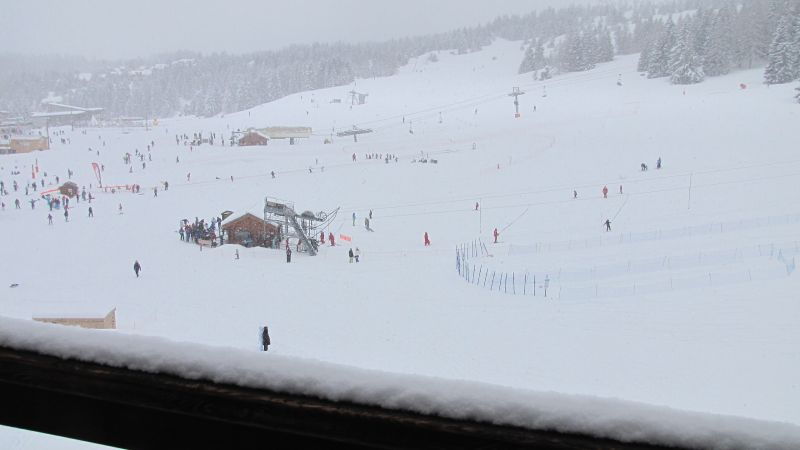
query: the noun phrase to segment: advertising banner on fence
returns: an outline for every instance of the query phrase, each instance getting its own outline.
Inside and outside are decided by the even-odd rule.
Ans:
[[[351,242],[352,240],[353,239],[349,236],[342,234],[340,234],[340,238],[339,239],[343,241]]]

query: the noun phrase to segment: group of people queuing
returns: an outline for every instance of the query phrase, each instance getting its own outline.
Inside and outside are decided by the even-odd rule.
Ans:
[[[215,217],[210,219],[208,223],[203,219],[196,218],[192,224],[187,218],[182,220],[178,231],[180,236],[181,241],[189,243],[198,243],[199,239],[209,240],[213,242],[219,237],[219,245],[223,245],[222,221],[222,217]]]

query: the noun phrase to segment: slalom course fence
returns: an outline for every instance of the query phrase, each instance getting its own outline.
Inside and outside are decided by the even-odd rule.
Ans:
[[[540,270],[500,271],[492,267],[487,257],[491,255],[480,238],[456,247],[456,272],[467,282],[485,289],[506,294],[576,300],[594,298],[617,297],[668,292],[677,290],[769,280],[790,276],[796,269],[796,259],[800,254],[800,243],[796,241],[777,244],[773,243],[718,251],[698,252],[693,254],[628,260],[618,263],[580,268],[555,268],[551,270]],[[733,262],[742,262],[750,259],[754,260],[745,268],[726,269],[722,266]],[[613,277],[630,277],[630,275],[642,275],[642,281],[614,281]],[[684,271],[694,269],[689,275]],[[757,260],[768,258],[770,262]]]

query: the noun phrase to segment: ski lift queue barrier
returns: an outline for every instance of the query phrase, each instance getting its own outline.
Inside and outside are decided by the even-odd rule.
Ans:
[[[725,286],[756,281],[765,281],[779,279],[792,275],[796,268],[796,259],[800,254],[800,246],[798,242],[762,245],[743,248],[669,257],[652,258],[581,269],[561,269],[545,271],[499,271],[481,258],[489,256],[488,250],[482,240],[477,239],[456,248],[456,272],[468,283],[486,289],[512,295],[537,296],[568,300],[619,297],[662,293],[686,289]],[[756,257],[768,258],[763,263],[744,268],[725,269],[720,266],[731,262]],[[635,274],[644,275],[649,272],[656,274],[656,279],[651,278],[638,281],[614,281],[607,278]],[[670,271],[669,276],[657,277],[660,271]],[[702,270],[706,266],[719,267],[719,270]],[[690,274],[685,274],[686,269],[699,269]],[[678,269],[683,272],[671,273]]]

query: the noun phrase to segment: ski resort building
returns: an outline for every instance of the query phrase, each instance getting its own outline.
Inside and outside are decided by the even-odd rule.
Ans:
[[[269,223],[262,218],[248,212],[238,216],[232,216],[228,218],[223,222],[222,227],[227,236],[226,242],[230,244],[237,244],[249,247],[255,246],[266,247],[274,247],[280,245],[281,235],[279,228],[274,225]]]
[[[238,139],[237,142],[239,146],[266,146],[268,143],[268,137],[260,132],[254,130],[250,130],[242,134]]]
[[[45,103],[45,111],[31,113],[31,119],[36,123],[42,125],[54,126],[65,125],[87,125],[95,122],[96,116],[100,115],[104,110],[104,108],[87,108],[57,103]]]
[[[312,127],[288,126],[275,126],[273,127],[261,128],[256,131],[270,139],[289,139],[290,145],[294,145],[296,139],[301,138],[306,139],[311,137],[312,133]]]
[[[30,136],[14,136],[9,139],[9,149],[8,153],[27,153],[35,151],[47,150],[50,148],[49,143],[49,139],[46,137]]]

